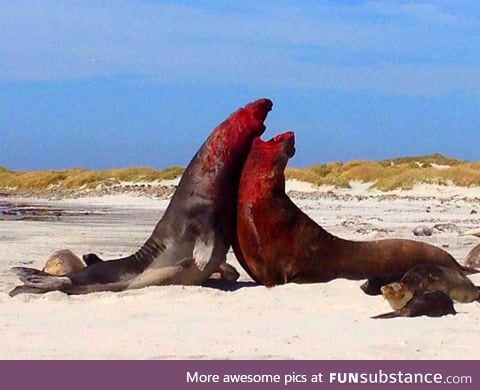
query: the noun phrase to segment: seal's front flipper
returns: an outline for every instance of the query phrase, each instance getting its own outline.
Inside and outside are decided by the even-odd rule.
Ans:
[[[87,266],[103,262],[104,261],[95,254],[91,253],[87,254],[84,254],[82,257],[83,260]]]
[[[400,317],[399,313],[397,311],[393,311],[393,312],[386,313],[371,317],[373,319],[388,319],[393,318]]]
[[[212,257],[214,248],[214,244],[213,239],[209,239],[205,240],[199,237],[196,242],[193,251],[193,257],[196,265],[201,272],[206,268]]]

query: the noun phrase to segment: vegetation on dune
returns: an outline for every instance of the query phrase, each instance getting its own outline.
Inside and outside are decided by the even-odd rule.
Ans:
[[[295,168],[287,169],[286,178],[307,181],[317,185],[332,185],[338,187],[349,187],[350,182],[355,181],[372,183],[372,187],[384,191],[399,189],[411,189],[414,185],[423,183],[444,185],[453,184],[460,186],[480,186],[480,161],[472,162],[446,157],[440,154],[397,158],[378,161],[366,160],[355,160],[344,162],[333,162],[311,166],[306,168]]]
[[[341,188],[348,188],[352,181],[371,183],[372,187],[384,191],[399,189],[410,189],[416,184],[424,183],[433,184],[452,184],[460,186],[480,186],[480,161],[472,162],[451,158],[438,154],[431,155],[396,158],[378,161],[368,160],[355,160],[344,162],[331,162],[313,165],[305,168],[287,168],[285,176],[289,179],[295,179],[312,183],[316,185],[331,185]],[[42,190],[50,188],[68,189],[93,188],[101,184],[127,182],[151,182],[157,180],[168,180],[181,176],[185,168],[181,167],[175,166],[160,170],[147,167],[132,167],[104,170],[92,170],[81,168],[62,170],[13,171],[0,167],[0,188],[14,188],[20,190]]]
[[[134,182],[162,180],[174,179],[182,174],[184,169],[180,167],[170,167],[165,169],[159,170],[147,167],[130,167],[105,170],[93,170],[81,168],[76,168],[64,170],[15,171],[0,170],[0,188],[15,188],[21,190],[42,190],[54,187],[55,188],[73,189],[80,188],[93,188],[98,185],[107,183]]]

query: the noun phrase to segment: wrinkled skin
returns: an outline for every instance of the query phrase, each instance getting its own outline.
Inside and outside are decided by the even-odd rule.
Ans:
[[[258,138],[253,141],[251,150],[245,163],[240,180],[237,209],[236,236],[234,243],[235,254],[240,263],[256,282],[269,286],[291,282],[303,283],[316,282],[326,282],[338,278],[343,278],[356,280],[385,277],[391,283],[393,274],[400,278],[404,273],[417,264],[426,263],[438,264],[458,270],[463,273],[476,271],[467,269],[458,264],[453,257],[443,250],[428,244],[411,240],[393,239],[361,242],[346,240],[330,234],[299,209],[285,193],[285,180],[284,171],[289,158],[295,153],[293,132],[288,132],[277,136],[266,142]]]

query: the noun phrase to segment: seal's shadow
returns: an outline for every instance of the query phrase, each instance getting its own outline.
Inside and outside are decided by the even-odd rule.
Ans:
[[[243,288],[254,287],[259,285],[252,281],[228,281],[220,279],[210,279],[205,282],[201,285],[204,287],[216,289],[224,291],[236,291]]]

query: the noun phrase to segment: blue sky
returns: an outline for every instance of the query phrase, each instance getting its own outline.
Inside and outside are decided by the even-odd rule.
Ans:
[[[0,0],[0,165],[17,169],[83,167],[101,168],[134,165],[166,166],[176,164],[185,165],[212,128],[236,108],[256,98],[269,97],[275,102],[267,122],[266,138],[287,129],[295,130],[297,137],[297,154],[290,164],[300,166],[320,162],[358,158],[376,158],[437,152],[471,160],[480,160],[479,135],[480,125],[480,2],[472,0],[400,1],[164,1],[144,0],[78,1],[44,0],[40,1]]]

